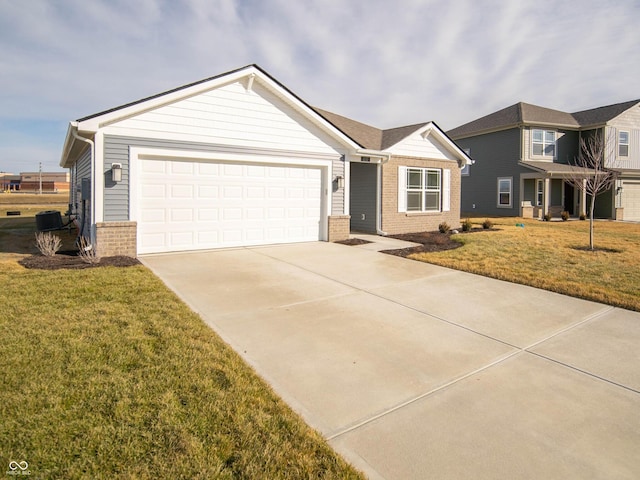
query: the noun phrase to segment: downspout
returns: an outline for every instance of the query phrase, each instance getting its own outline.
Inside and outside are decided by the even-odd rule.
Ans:
[[[95,229],[92,224],[95,223],[95,186],[95,145],[92,140],[79,136],[77,132],[77,125],[71,125],[75,128],[71,130],[71,132],[74,138],[89,144],[90,145],[91,163],[91,175],[90,179],[91,191],[91,216],[92,226],[90,227],[91,245],[95,245]],[[85,220],[83,217],[83,225],[85,224]]]

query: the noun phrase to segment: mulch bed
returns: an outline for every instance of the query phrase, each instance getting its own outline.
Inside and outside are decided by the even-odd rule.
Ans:
[[[452,233],[428,232],[417,232],[415,233],[392,235],[390,237],[423,245],[401,249],[387,250],[383,251],[383,253],[404,257],[418,253],[429,253],[450,250],[458,248],[463,245],[450,237]],[[474,228],[465,232],[459,231],[458,234],[467,234],[486,231],[495,231],[495,228],[488,229],[478,228]]]
[[[344,244],[343,245],[353,246],[371,243],[373,242],[358,238],[351,238],[343,241],[338,241],[334,243]]]
[[[76,252],[72,251],[64,252],[59,252],[53,256],[46,256],[39,254],[23,258],[18,263],[29,269],[53,270],[64,269],[81,269],[111,266],[120,267],[127,267],[141,264],[138,260],[134,258],[123,256],[102,257],[99,262],[94,264],[85,262]]]

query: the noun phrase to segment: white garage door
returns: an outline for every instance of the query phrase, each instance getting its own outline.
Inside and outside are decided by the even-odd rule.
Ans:
[[[138,169],[140,179],[137,202],[138,238],[138,254],[269,244],[321,240],[322,198],[322,171],[320,167],[190,161],[174,160],[140,159]]]
[[[640,181],[633,182],[627,181],[623,183],[622,200],[622,205],[624,208],[623,215],[623,219],[631,221],[640,221]]]

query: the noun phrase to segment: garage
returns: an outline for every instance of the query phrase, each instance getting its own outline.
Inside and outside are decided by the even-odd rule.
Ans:
[[[138,224],[137,244],[138,254],[143,254],[324,240],[326,216],[322,195],[325,169],[318,165],[293,164],[271,160],[267,163],[229,161],[155,158],[140,158],[137,162],[139,180],[135,210]]]
[[[624,211],[623,216],[624,220],[633,221],[640,221],[640,180],[636,181],[625,181],[621,184],[623,188],[622,193],[622,200],[621,200]]]

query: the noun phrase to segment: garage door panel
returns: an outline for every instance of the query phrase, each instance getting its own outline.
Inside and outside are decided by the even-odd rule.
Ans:
[[[142,160],[140,167],[141,173],[137,214],[139,234],[138,253],[146,253],[319,240],[320,234],[322,170],[318,167],[284,166],[154,160]]]
[[[631,181],[627,181],[622,184],[623,188],[622,195],[622,205],[624,208],[623,217],[625,220],[636,221],[640,221],[640,182]]]

